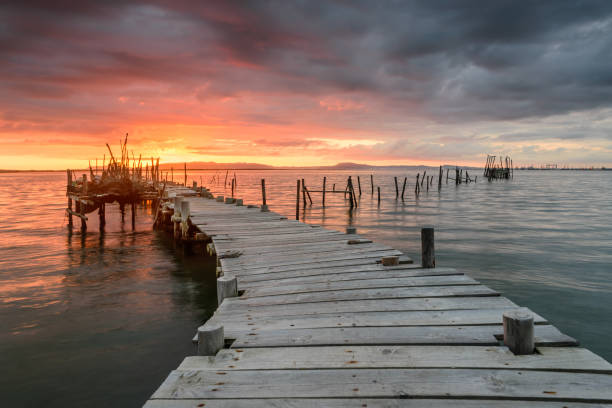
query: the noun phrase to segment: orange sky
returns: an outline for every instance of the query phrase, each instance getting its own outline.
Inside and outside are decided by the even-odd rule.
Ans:
[[[501,15],[494,4],[477,19],[465,9],[451,10],[434,6],[390,4],[374,8],[366,3],[347,4],[274,2],[254,4],[210,1],[203,4],[157,1],[147,5],[127,1],[119,6],[94,3],[24,6],[17,3],[0,6],[5,23],[0,28],[0,169],[61,169],[87,166],[87,159],[103,158],[106,142],[117,148],[120,137],[129,132],[129,147],[137,154],[161,157],[164,162],[200,161],[253,162],[284,166],[328,165],[346,161],[376,164],[438,164],[483,165],[487,153],[512,155],[516,164],[546,163],[612,165],[612,84],[609,80],[612,43],[608,22],[609,10],[563,9],[554,14],[561,24],[514,27],[548,12],[546,5],[513,11],[521,18],[496,20]]]

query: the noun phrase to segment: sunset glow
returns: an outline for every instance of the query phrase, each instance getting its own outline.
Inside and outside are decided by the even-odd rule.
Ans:
[[[146,4],[130,2],[106,6],[100,3],[53,6],[51,2],[31,7],[21,3],[0,6],[3,15],[0,30],[0,169],[60,169],[86,166],[88,159],[103,158],[106,143],[116,146],[123,135],[129,132],[131,149],[146,156],[160,156],[163,162],[201,161],[261,163],[282,166],[331,165],[347,161],[380,165],[441,164],[482,165],[487,154],[511,154],[517,164],[546,163],[612,165],[611,14],[599,8],[560,5],[552,14],[541,4],[507,19],[501,6],[480,7],[477,14],[468,7],[451,10],[441,6],[387,4],[369,8],[368,3],[307,3],[157,2]]]

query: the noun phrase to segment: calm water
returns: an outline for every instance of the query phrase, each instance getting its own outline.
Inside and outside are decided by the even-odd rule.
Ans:
[[[121,223],[116,207],[107,208],[106,232],[99,234],[96,215],[91,213],[88,233],[67,233],[65,211],[65,173],[0,174],[0,391],[8,406],[139,406],[192,349],[190,339],[196,327],[210,315],[216,305],[213,268],[208,259],[183,255],[164,234],[151,231],[150,209],[139,208],[136,228]],[[467,185],[444,184],[440,194],[435,187],[416,201],[413,193],[416,170],[376,171],[375,186],[381,186],[382,200],[380,207],[370,192],[369,172],[326,171],[328,188],[345,186],[347,175],[360,176],[363,190],[358,209],[350,214],[341,194],[327,195],[325,210],[320,207],[321,194],[312,193],[314,204],[299,214],[307,221],[342,230],[349,224],[357,227],[359,233],[403,251],[418,261],[420,226],[435,225],[437,265],[456,267],[495,289],[521,305],[530,307],[568,334],[577,337],[583,345],[612,361],[612,207],[608,193],[612,188],[612,172],[516,172],[513,182],[484,182]],[[299,174],[286,171],[238,171],[236,196],[248,203],[260,203],[260,178],[266,178],[268,203],[272,210],[295,217],[295,181]],[[189,172],[188,180],[202,181],[218,193],[226,193],[224,186],[225,172]],[[299,175],[311,190],[321,189],[322,177],[317,171],[302,171]],[[404,176],[409,176],[405,201],[396,201],[393,177],[397,175],[401,186]]]

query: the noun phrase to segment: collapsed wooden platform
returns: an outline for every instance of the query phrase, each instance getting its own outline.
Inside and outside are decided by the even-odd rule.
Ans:
[[[353,234],[349,235],[291,220],[272,212],[261,212],[259,208],[233,205],[202,197],[183,197],[183,214],[174,213],[171,221],[184,223],[186,234],[195,231],[196,239],[210,239],[209,250],[216,253],[222,279],[237,278],[237,297],[227,297],[202,329],[223,326],[225,347],[213,356],[188,356],[151,397],[144,407],[400,407],[559,407],[612,406],[612,366],[602,358],[577,345],[577,341],[559,331],[542,317],[517,305],[490,288],[452,268],[422,268],[396,250]],[[503,336],[502,313],[515,309],[534,314],[536,354],[516,355],[499,342]],[[405,263],[385,267],[378,261],[386,256],[401,256]],[[170,189],[168,195],[193,195],[194,191]],[[173,211],[173,204],[168,204],[163,211]]]

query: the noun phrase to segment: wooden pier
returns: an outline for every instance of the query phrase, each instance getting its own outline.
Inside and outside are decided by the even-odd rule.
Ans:
[[[197,330],[195,355],[185,358],[146,403],[145,407],[414,407],[586,407],[612,404],[612,365],[549,324],[544,317],[518,305],[461,272],[449,267],[436,267],[432,230],[423,231],[423,264],[415,264],[401,252],[353,233],[355,229],[347,229],[347,234],[299,222],[231,198],[215,197],[204,189],[168,188],[158,217],[168,228],[171,224],[177,240],[202,241],[218,261],[217,291],[220,304],[213,317]]]

